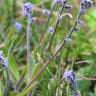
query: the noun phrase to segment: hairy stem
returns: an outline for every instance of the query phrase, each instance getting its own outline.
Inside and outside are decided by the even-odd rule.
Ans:
[[[50,21],[50,19],[52,15],[53,11],[55,7],[55,4],[53,4],[51,11],[46,24],[43,32],[41,35],[40,40],[41,43],[43,39],[48,26]]]
[[[48,50],[49,50],[51,45],[56,32],[59,22],[60,21],[58,16],[61,16],[65,7],[65,3],[66,4],[65,2],[62,6],[60,13],[58,14],[55,26],[54,31],[52,35],[51,39],[49,43]]]
[[[30,78],[31,75],[31,72],[30,67],[31,69],[30,62],[30,16],[28,16],[28,20],[27,33],[27,74],[28,78],[27,76],[29,82],[30,80],[31,76]]]

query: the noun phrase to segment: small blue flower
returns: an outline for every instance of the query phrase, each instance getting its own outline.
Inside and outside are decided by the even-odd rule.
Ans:
[[[58,19],[59,21],[63,18],[62,17],[61,15],[58,15]]]
[[[54,28],[52,27],[50,27],[49,30],[50,33],[53,33],[54,32]]]
[[[17,31],[20,31],[22,27],[22,24],[18,23],[20,22],[15,22],[15,26]]]
[[[2,62],[3,66],[7,68],[8,66],[8,59],[6,58],[4,58]]]

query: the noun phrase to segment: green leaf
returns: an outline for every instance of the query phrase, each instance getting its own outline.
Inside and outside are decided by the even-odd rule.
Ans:
[[[13,55],[11,54],[10,53],[9,62],[9,66],[16,79],[18,80],[19,76],[19,72],[18,67],[15,60]]]

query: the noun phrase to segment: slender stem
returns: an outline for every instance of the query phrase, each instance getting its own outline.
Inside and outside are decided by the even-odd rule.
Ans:
[[[80,80],[90,80],[88,81],[92,80],[90,81],[96,81],[96,78],[94,77],[86,77],[82,75],[79,74],[78,76],[82,79]]]
[[[55,26],[54,31],[52,35],[51,39],[49,43],[48,50],[49,50],[51,45],[56,32],[59,22],[60,21],[58,16],[61,16],[65,7],[65,3],[66,4],[65,2],[62,6],[60,13],[58,14]]]
[[[23,82],[25,74],[27,73],[25,71],[24,73],[19,79],[15,86],[16,90],[19,90],[19,86],[21,82]]]
[[[6,84],[6,88],[5,88],[3,96],[7,96],[9,85],[10,81],[9,83],[9,75],[7,67],[5,70],[6,70],[6,77],[7,75]]]
[[[28,20],[27,33],[27,68],[28,78],[29,82],[31,77],[30,78],[31,74],[30,67],[30,15],[28,16]]]
[[[65,37],[60,47],[59,48],[53,55],[50,59],[50,60],[47,61],[44,65],[32,79],[30,83],[22,90],[20,94],[21,94],[28,88],[32,85],[35,80],[37,80],[37,79],[43,72],[50,63],[53,59],[54,61],[54,59],[61,50],[61,48],[62,50],[67,41],[66,39],[71,38],[69,37],[71,36],[73,32],[75,27],[76,27],[78,23],[77,23],[80,17],[80,11],[77,17],[76,21],[74,25],[69,32],[66,37],[66,38]]]
[[[51,11],[46,24],[43,32],[41,35],[40,40],[41,43],[43,39],[48,26],[50,21],[50,19],[52,15],[53,11],[55,7],[55,4],[53,4]]]

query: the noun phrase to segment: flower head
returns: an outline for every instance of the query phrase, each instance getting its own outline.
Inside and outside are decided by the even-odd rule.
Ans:
[[[93,2],[92,0],[81,0],[81,14],[82,16],[85,12],[87,8],[88,10],[91,6],[92,8]]]
[[[37,17],[32,17],[30,20],[31,23],[35,23],[37,19]]]
[[[32,4],[28,2],[27,4],[26,2],[23,6],[23,11],[25,16],[28,17],[30,15],[31,15],[32,10],[33,6]]]

